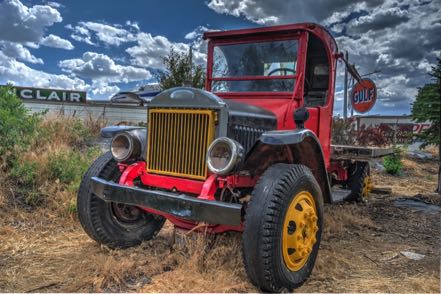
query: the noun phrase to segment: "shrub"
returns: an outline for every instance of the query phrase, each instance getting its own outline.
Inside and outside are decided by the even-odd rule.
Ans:
[[[97,134],[100,125],[98,121],[91,120],[84,122],[77,118],[61,117],[42,117],[46,113],[30,114],[21,101],[14,95],[12,87],[0,87],[0,175],[7,189],[2,190],[3,203],[14,203],[26,204],[30,206],[48,205],[57,210],[61,206],[64,211],[74,212],[76,208],[74,199],[82,177],[94,158],[100,154],[100,148],[89,148],[89,141]]]
[[[15,191],[19,197],[23,199],[25,203],[31,206],[35,206],[41,203],[42,199],[41,194],[38,189],[37,179],[38,173],[38,167],[36,162],[28,162],[30,161],[21,162],[15,161],[13,164],[9,174],[12,179],[16,182]]]
[[[333,144],[346,145],[351,145],[355,143],[355,141],[352,135],[351,135],[354,131],[353,120],[351,119],[344,119],[339,117],[335,117],[333,118],[332,129],[332,140]]]
[[[36,134],[36,130],[41,119],[41,114],[30,114],[19,98],[18,99],[10,86],[0,87],[0,136],[1,140],[0,149],[0,168],[5,169],[9,169],[16,159],[18,154],[27,150]]]
[[[387,138],[381,128],[369,126],[367,127],[363,125],[358,131],[354,131],[354,135],[356,138],[357,143],[362,146],[384,146],[388,144]]]
[[[88,168],[92,160],[100,153],[99,148],[90,148],[84,153],[79,151],[71,150],[62,150],[54,154],[49,158],[47,170],[48,170],[48,180],[58,180],[62,183],[70,185],[69,186],[77,188],[80,182],[83,175]]]
[[[384,157],[383,162],[383,164],[387,173],[394,175],[400,175],[402,171],[403,165],[403,164],[401,160],[401,155],[402,151],[399,147],[394,147],[394,154]]]

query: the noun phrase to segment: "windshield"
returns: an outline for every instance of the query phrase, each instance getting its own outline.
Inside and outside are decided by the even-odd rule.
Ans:
[[[212,89],[213,92],[287,92],[292,92],[295,82],[298,44],[297,40],[285,40],[281,41],[274,41],[240,44],[215,46],[213,54]]]

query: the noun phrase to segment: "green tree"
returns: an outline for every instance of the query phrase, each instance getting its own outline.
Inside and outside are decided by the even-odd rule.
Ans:
[[[441,58],[438,58],[437,65],[432,67],[432,72],[428,75],[432,76],[431,83],[426,84],[421,88],[419,90],[412,108],[412,116],[415,121],[420,123],[429,121],[431,123],[431,127],[421,132],[418,136],[423,142],[421,149],[428,145],[433,145],[438,146],[440,159],[441,157],[441,146],[440,142],[441,134],[440,122],[441,118]],[[437,192],[441,194],[441,166],[440,164],[438,175],[438,185]]]
[[[197,88],[203,88],[205,81],[205,75],[203,67],[200,65],[196,65],[193,60],[193,53],[191,47],[188,53],[178,53],[172,48],[169,54],[163,60],[165,70],[159,73],[157,76],[161,89],[165,90],[174,87],[185,86],[189,86]]]

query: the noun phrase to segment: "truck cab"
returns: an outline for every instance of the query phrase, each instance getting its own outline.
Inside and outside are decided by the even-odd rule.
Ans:
[[[214,93],[223,99],[236,101],[261,107],[274,113],[277,117],[277,130],[288,130],[296,128],[292,113],[298,108],[306,107],[309,113],[309,117],[304,127],[314,132],[319,139],[324,152],[326,165],[329,166],[331,128],[335,87],[336,64],[338,57],[337,46],[334,39],[326,29],[316,24],[296,24],[290,25],[221,32],[211,32],[205,33],[204,38],[208,40],[208,50],[206,90]]]

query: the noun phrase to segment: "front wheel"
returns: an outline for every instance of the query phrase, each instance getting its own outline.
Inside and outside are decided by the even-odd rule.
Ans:
[[[79,219],[83,228],[90,237],[99,243],[114,248],[126,248],[140,244],[142,241],[151,239],[162,227],[165,221],[163,217],[154,215],[146,212],[137,207],[133,206],[104,201],[92,193],[90,185],[90,179],[95,176],[107,180],[118,182],[121,175],[117,165],[110,152],[108,152],[98,158],[90,167],[84,176],[79,189],[77,200],[77,206]]]
[[[323,201],[320,187],[311,172],[306,166],[290,164],[274,164],[261,177],[253,192],[252,197],[246,212],[243,239],[243,251],[244,261],[248,276],[254,285],[265,291],[279,292],[283,289],[291,290],[302,285],[310,275],[316,260],[320,242],[323,223]]]

